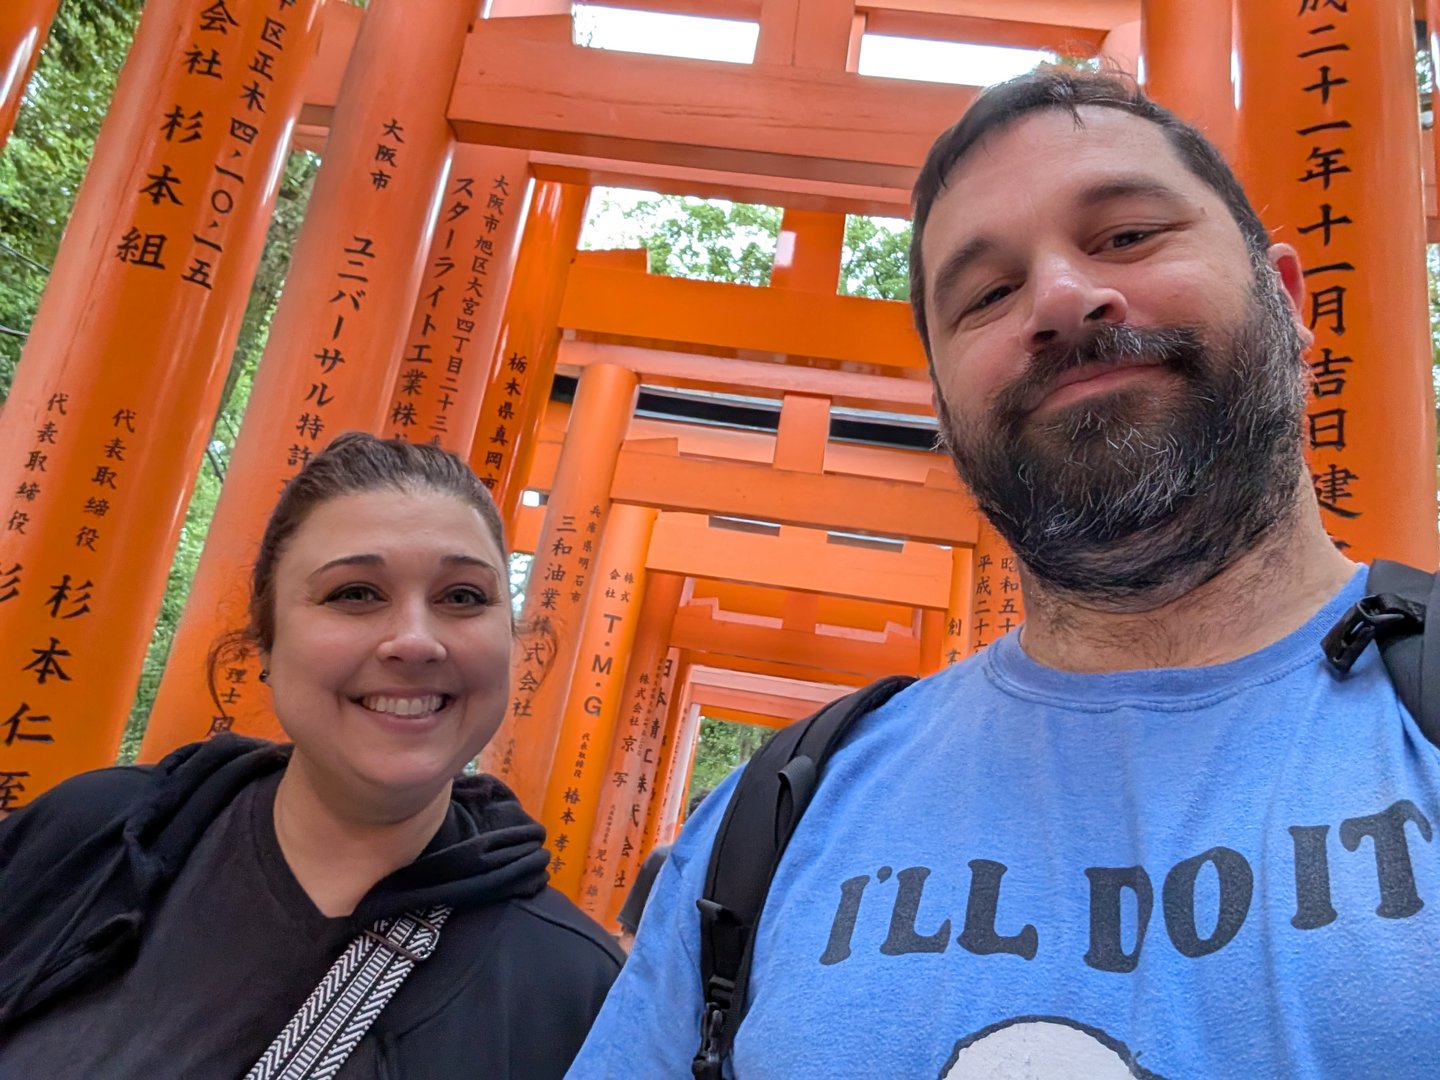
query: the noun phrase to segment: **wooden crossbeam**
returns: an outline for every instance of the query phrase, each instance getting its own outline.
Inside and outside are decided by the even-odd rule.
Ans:
[[[869,680],[893,673],[911,673],[919,671],[919,642],[911,636],[891,635],[881,643],[795,630],[751,625],[712,617],[710,610],[688,606],[678,611],[671,638],[672,646],[705,655],[705,663],[722,667],[726,656],[746,665],[745,670],[765,670],[751,665],[788,665],[791,670],[804,670],[809,677],[819,679],[814,671],[831,671]]]
[[[460,140],[561,153],[907,190],[934,137],[959,117],[978,94],[977,88],[863,77],[854,74],[775,65],[741,65],[614,52],[533,39],[521,26],[527,19],[482,20],[469,36],[447,113]]]
[[[900,552],[828,543],[823,534],[800,532],[775,536],[709,527],[706,517],[680,513],[662,514],[655,528],[646,565],[650,570],[703,577],[921,607],[945,609],[947,605],[952,561],[950,551],[927,544],[907,544]]]
[[[694,514],[711,514],[828,530],[954,546],[975,544],[978,520],[973,501],[948,474],[937,469],[934,484],[922,485],[868,477],[800,472],[747,462],[691,459],[627,449],[620,454],[611,495],[617,501]]]
[[[590,265],[581,260],[572,267],[559,320],[561,327],[587,333],[644,342],[684,343],[868,366],[877,370],[926,371],[926,362],[922,346],[912,327],[909,305],[900,302],[674,278]]]
[[[671,350],[567,339],[560,344],[557,364],[562,368],[582,369],[596,363],[612,363],[635,371],[645,385],[700,389],[781,399],[785,394],[808,394],[829,397],[836,406],[933,416],[931,382],[913,368],[894,375],[879,375],[755,360],[746,360]]]

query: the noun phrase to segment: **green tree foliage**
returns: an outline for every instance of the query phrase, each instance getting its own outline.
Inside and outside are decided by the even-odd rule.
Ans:
[[[651,273],[705,280],[768,286],[784,211],[777,207],[665,195],[656,195],[628,205],[613,196],[604,196],[592,217],[592,225],[617,216],[623,224],[619,229],[603,230],[599,241],[606,246],[637,246],[647,249]],[[841,294],[902,301],[908,298],[908,246],[911,232],[908,220],[851,215],[847,217],[838,290]]]
[[[0,326],[14,332],[0,332],[0,401],[7,395],[39,302],[140,15],[141,0],[63,0],[0,164]],[[145,664],[121,758],[133,756],[156,691],[208,527],[280,291],[319,162],[315,156],[298,151],[286,163],[267,240],[238,337],[211,440],[197,478]]]
[[[22,347],[88,162],[122,62],[137,24],[142,0],[64,0],[56,14],[49,37],[0,161],[0,318],[0,402],[8,395]]]
[[[772,733],[772,728],[756,725],[750,725],[704,717],[702,721],[689,788],[686,797],[687,804],[698,795],[710,792],[737,767],[747,761]]]

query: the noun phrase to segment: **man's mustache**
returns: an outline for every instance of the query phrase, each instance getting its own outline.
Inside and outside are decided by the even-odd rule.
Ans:
[[[1205,349],[1199,331],[1191,327],[1140,328],[1124,323],[1099,325],[1082,339],[1043,345],[1031,351],[1024,373],[997,395],[995,412],[1002,424],[1018,422],[1047,395],[1054,383],[1072,370],[1089,365],[1124,365],[1139,362],[1155,364],[1187,378],[1193,378],[1205,369]]]

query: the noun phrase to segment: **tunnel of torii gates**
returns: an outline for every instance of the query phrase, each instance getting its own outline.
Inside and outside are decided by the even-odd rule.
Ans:
[[[1424,255],[1436,232],[1433,153],[1413,75],[1417,30],[1440,25],[1434,0],[976,0],[609,0],[622,6],[759,21],[754,64],[703,62],[576,47],[568,2],[541,0],[372,0],[366,11],[332,0],[148,0],[0,423],[0,809],[15,809],[70,774],[114,761],[227,371],[288,151],[308,147],[324,157],[209,536],[140,752],[143,761],[216,731],[277,735],[254,660],[223,668],[212,699],[204,660],[216,636],[242,622],[245,573],[279,486],[336,433],[355,428],[438,442],[468,458],[500,502],[516,550],[536,554],[523,612],[552,631],[519,644],[507,719],[480,764],[509,782],[548,829],[555,884],[609,926],[642,854],[676,830],[701,716],[779,726],[882,674],[933,672],[972,653],[1023,618],[1016,564],[936,452],[924,356],[903,303],[837,296],[845,213],[906,216],[912,178],[933,137],[965,111],[977,89],[857,75],[859,42],[870,33],[1100,55],[1205,131],[1233,160],[1274,236],[1297,246],[1306,265],[1313,387],[1306,420],[1314,485],[1333,537],[1353,555],[1436,565],[1435,445]],[[772,283],[765,289],[649,275],[643,251],[575,252],[590,189],[602,184],[783,206]],[[6,133],[57,0],[0,3],[0,134]]]

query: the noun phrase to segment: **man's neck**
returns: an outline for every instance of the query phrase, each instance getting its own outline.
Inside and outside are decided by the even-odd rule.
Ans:
[[[274,822],[280,849],[293,875],[320,911],[331,918],[350,914],[375,884],[394,871],[414,861],[438,832],[449,806],[449,785],[435,798],[417,807],[397,807],[386,813],[348,812],[344,798],[325,791],[323,784],[297,753],[287,768],[278,788],[274,808]]]
[[[1325,533],[1309,491],[1299,500],[1291,519],[1277,525],[1253,548],[1209,580],[1144,610],[1107,608],[1103,604],[1051,589],[1022,571],[1026,613],[1021,640],[1027,655],[1046,666],[1072,672],[1105,672],[1152,668],[1209,666],[1237,659],[1274,643],[1306,623],[1352,575],[1356,566],[1338,551]]]

